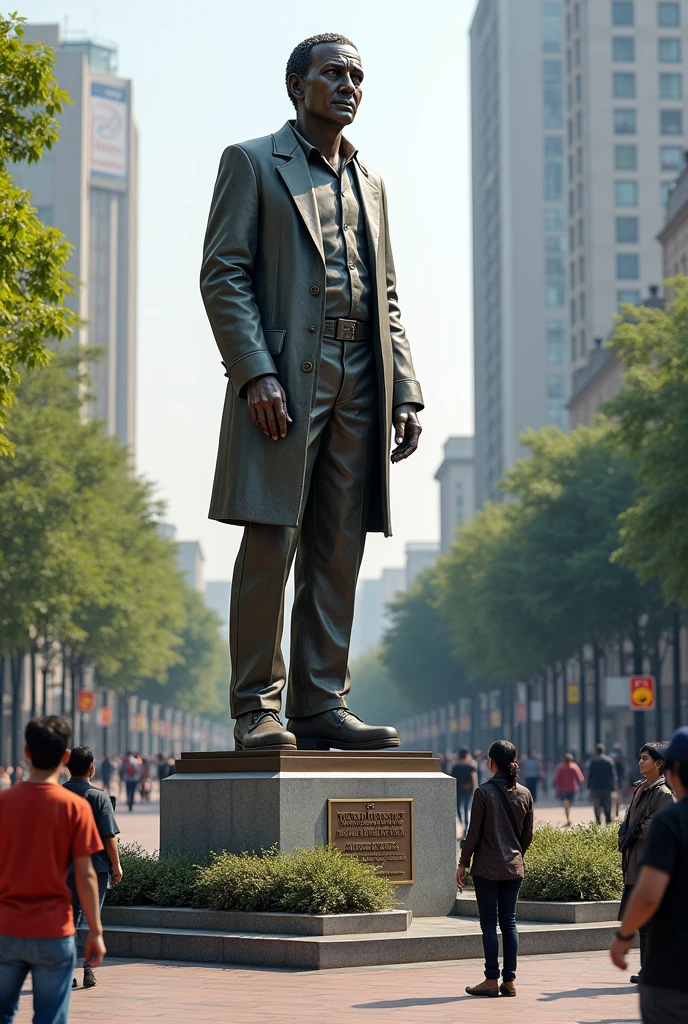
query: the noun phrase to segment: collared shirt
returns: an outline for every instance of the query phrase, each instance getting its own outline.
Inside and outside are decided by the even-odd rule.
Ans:
[[[292,129],[307,158],[317,205],[321,229],[326,268],[326,317],[331,318],[351,318],[364,322],[370,319],[372,290],[369,270],[366,225],[352,164],[358,153],[344,138],[341,143],[341,167],[339,175],[316,148],[310,144],[292,125]]]
[[[87,780],[70,780],[63,785],[65,789],[86,799],[91,807],[97,830],[101,840],[112,837],[120,833],[115,818],[110,797],[103,791],[93,786]],[[92,855],[93,868],[97,872],[109,872],[112,866],[110,859],[104,849]]]

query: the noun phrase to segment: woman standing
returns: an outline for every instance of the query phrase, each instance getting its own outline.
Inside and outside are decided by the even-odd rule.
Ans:
[[[631,892],[637,880],[639,861],[652,817],[660,810],[675,800],[674,794],[667,784],[663,773],[664,765],[662,754],[667,744],[651,741],[640,748],[638,766],[643,779],[634,784],[634,792],[623,822],[619,830],[619,849],[622,854],[622,868],[624,879],[624,886],[619,913],[619,920],[621,920]],[[639,933],[641,971],[645,952],[646,928],[641,927]],[[631,976],[631,982],[639,983],[641,979],[640,974]]]
[[[570,826],[570,807],[580,786],[584,781],[583,773],[575,761],[571,753],[567,753],[556,769],[554,780],[555,789],[557,796],[561,801],[565,811],[566,819],[566,827]]]
[[[463,875],[472,858],[471,874],[477,899],[485,958],[485,981],[465,990],[470,995],[491,997],[516,995],[515,983],[518,943],[516,924],[516,904],[524,873],[523,856],[531,842],[533,829],[533,799],[529,790],[517,783],[519,765],[515,746],[507,740],[498,740],[491,744],[486,763],[493,777],[479,787],[474,795],[469,830],[462,849],[457,875],[458,888],[463,891]],[[499,952],[497,923],[502,933],[504,960],[502,975],[503,983],[499,985]]]

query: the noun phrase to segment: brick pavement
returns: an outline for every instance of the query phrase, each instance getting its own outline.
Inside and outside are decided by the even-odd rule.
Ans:
[[[639,1024],[637,990],[611,964],[606,953],[522,958],[519,968],[517,999],[481,1000],[466,996],[463,988],[482,979],[482,963],[474,961],[316,972],[280,971],[221,966],[192,966],[145,962],[112,961],[98,970],[99,984],[94,990],[77,989],[73,994],[70,1023],[141,1024],[150,1021],[163,1021],[167,1024],[329,1024],[377,1024],[388,1021],[397,1024],[488,1024]],[[15,1024],[29,1024],[31,1014],[28,986]]]

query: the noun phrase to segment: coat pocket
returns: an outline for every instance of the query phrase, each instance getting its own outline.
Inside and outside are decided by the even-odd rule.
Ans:
[[[267,347],[271,355],[275,356],[280,354],[283,348],[286,334],[286,330],[264,330],[264,335]]]

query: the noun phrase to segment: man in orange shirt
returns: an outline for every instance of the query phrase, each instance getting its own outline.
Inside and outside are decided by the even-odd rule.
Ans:
[[[69,866],[73,861],[79,899],[90,928],[85,948],[85,960],[95,966],[101,963],[106,952],[100,918],[97,880],[90,856],[103,848],[88,801],[58,785],[61,767],[69,759],[70,723],[56,715],[31,720],[25,730],[25,755],[31,766],[28,780],[0,794],[0,1024],[12,1024],[27,973],[32,972],[34,1024],[67,1024],[73,972],[76,960],[72,900],[66,880]]]

